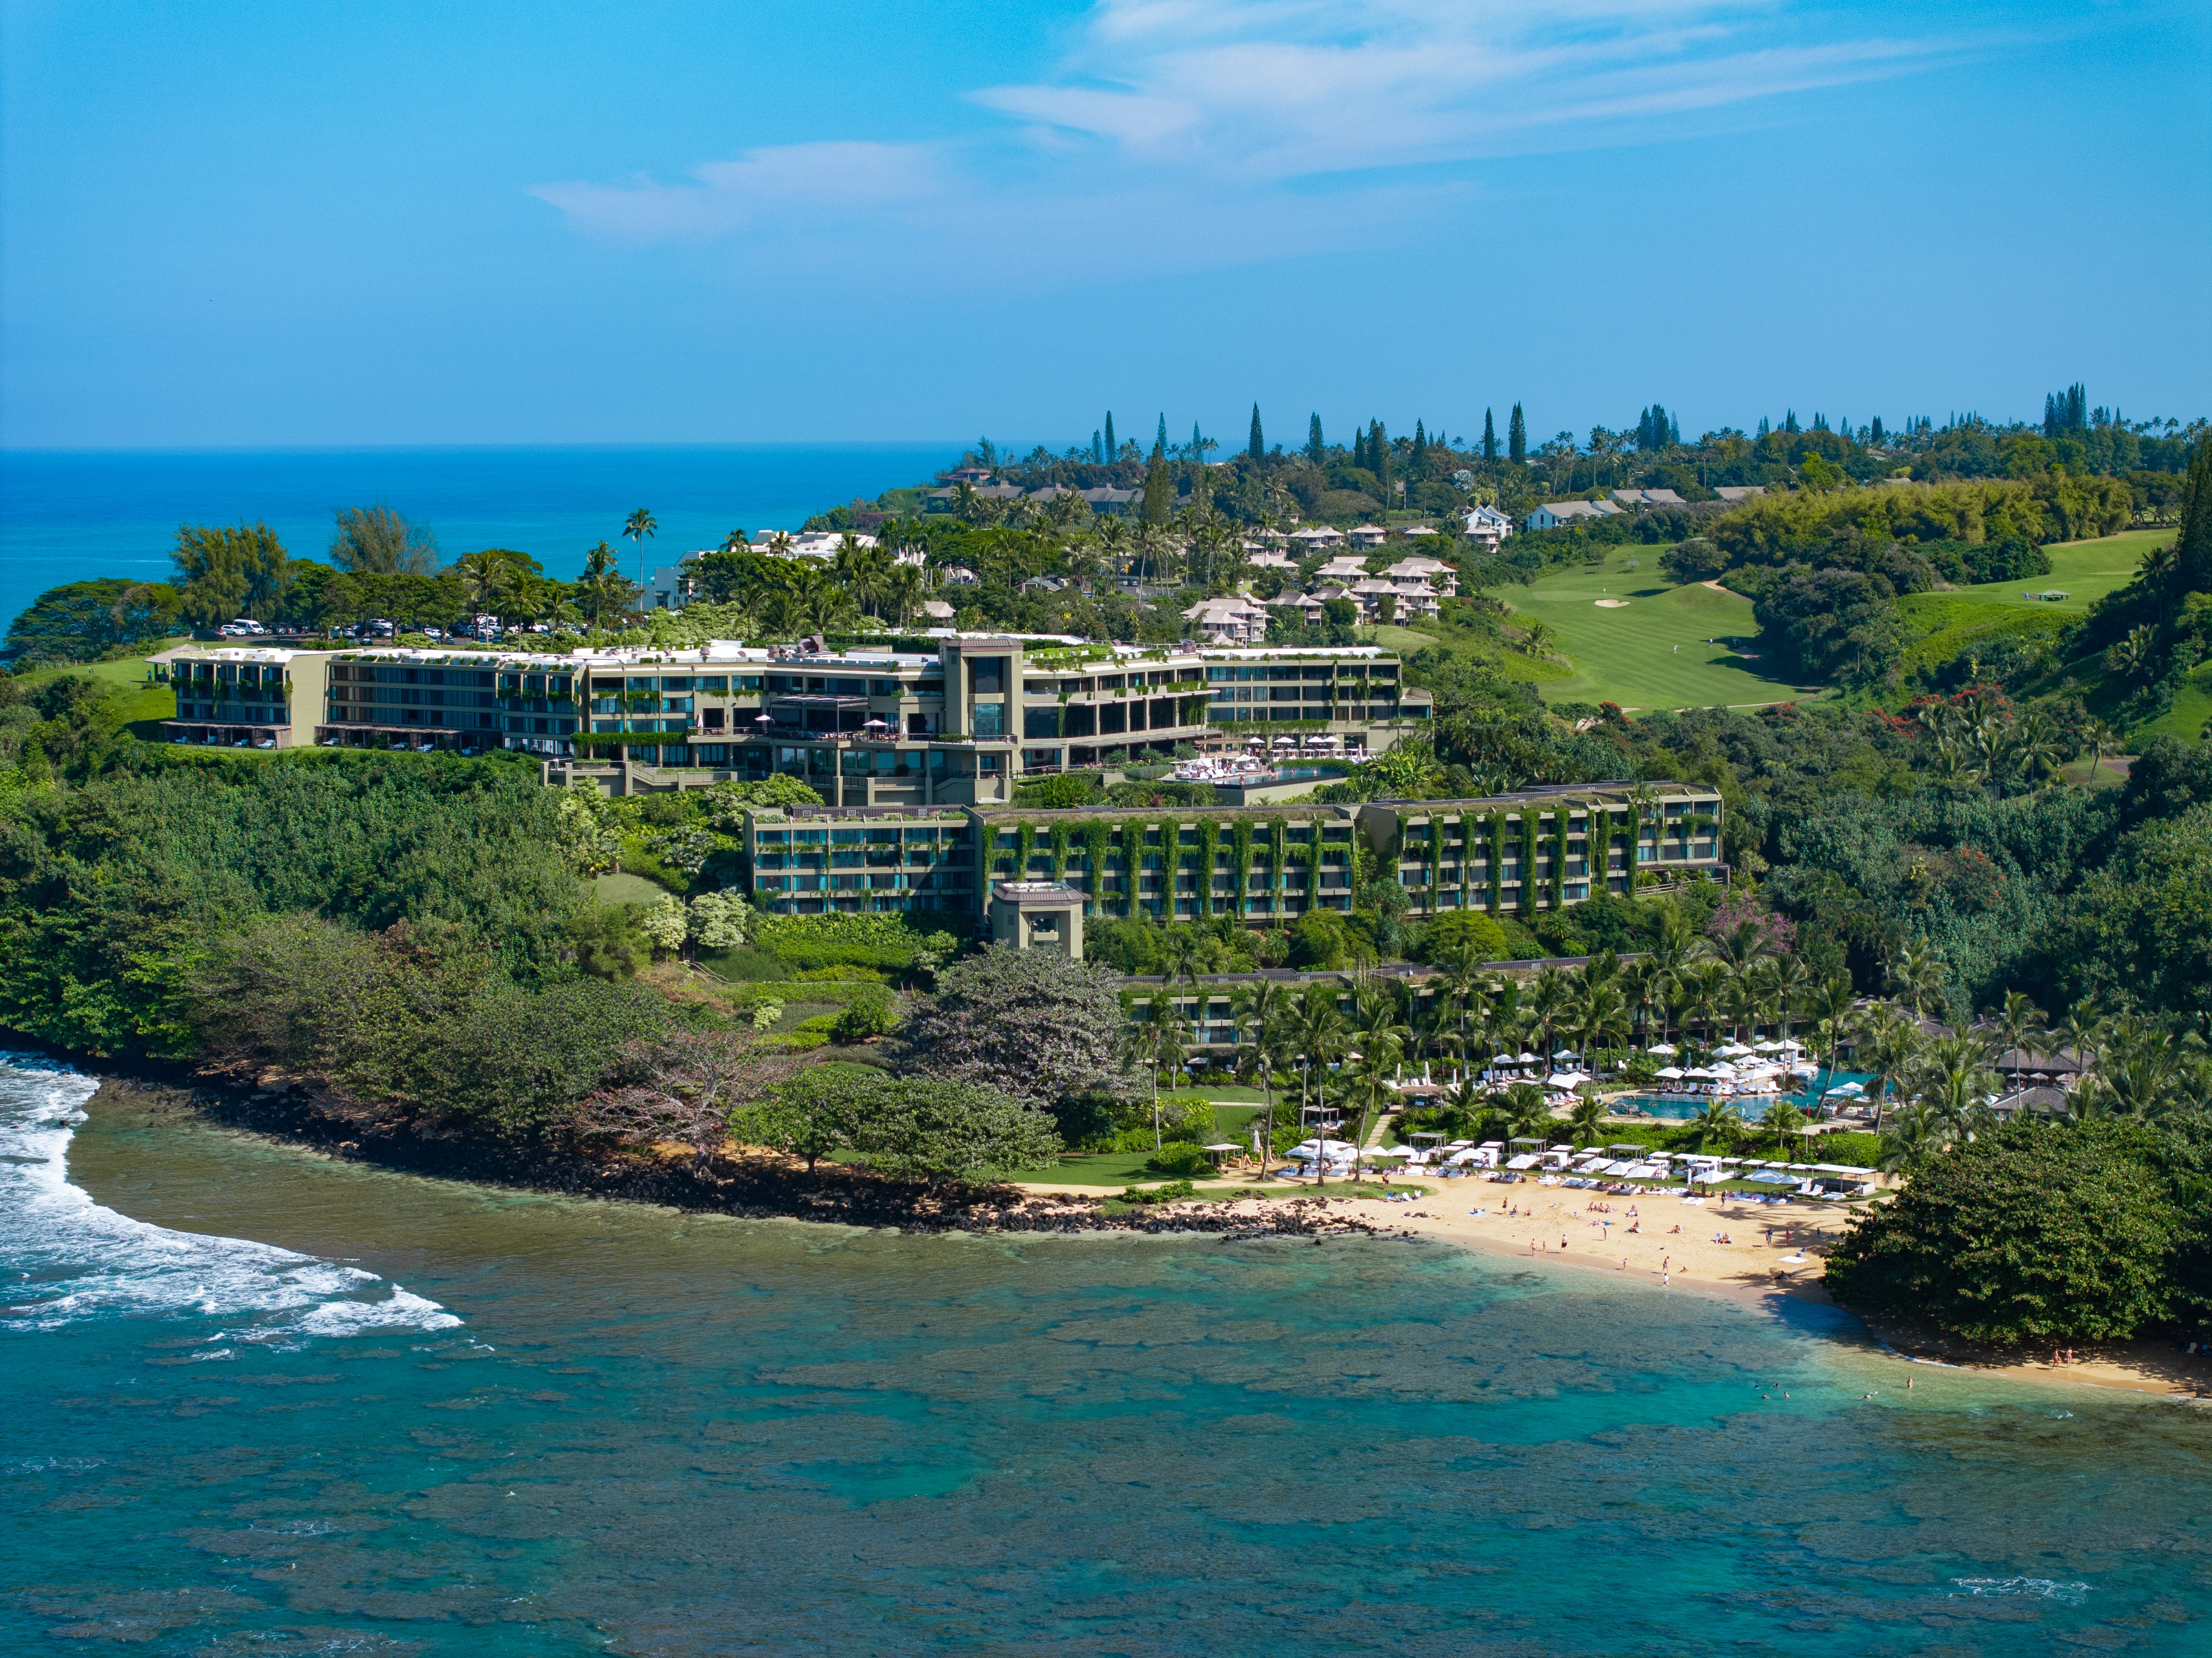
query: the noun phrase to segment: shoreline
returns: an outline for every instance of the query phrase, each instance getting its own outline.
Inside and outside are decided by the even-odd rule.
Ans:
[[[1301,1197],[1294,1186],[1270,1194],[1106,1215],[1107,1193],[1032,1184],[928,1193],[830,1164],[809,1175],[795,1158],[725,1158],[706,1181],[680,1162],[529,1151],[419,1133],[410,1125],[316,1100],[289,1084],[137,1074],[57,1055],[100,1084],[84,1108],[106,1102],[154,1116],[182,1116],[326,1158],[399,1174],[705,1213],[925,1234],[1206,1236],[1224,1240],[1364,1238],[1443,1242],[1490,1257],[1632,1278],[1654,1291],[1714,1296],[1772,1314],[1784,1298],[1834,1307],[1858,1322],[1869,1349],[1902,1363],[1926,1363],[2051,1386],[2084,1386],[2192,1401],[2212,1400],[2212,1353],[2185,1355],[2155,1340],[2096,1343],[2070,1366],[1978,1346],[1936,1328],[1838,1305],[1822,1283],[1826,1252],[1853,1218],[1844,1212],[1805,1212],[1793,1204],[1759,1214],[1719,1199],[1693,1207],[1674,1196],[1593,1197],[1560,1188],[1499,1188],[1474,1182],[1485,1200],[1450,1215],[1476,1193],[1437,1193],[1376,1212],[1380,1198]],[[1665,1229],[1695,1222],[1736,1240],[1718,1244]],[[1626,1233],[1630,1208],[1653,1230]]]

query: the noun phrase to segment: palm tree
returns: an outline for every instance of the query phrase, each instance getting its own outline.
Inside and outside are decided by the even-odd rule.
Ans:
[[[1232,1005],[1240,1036],[1249,1032],[1252,1047],[1256,1051],[1265,1102],[1265,1152],[1262,1158],[1262,1170],[1272,1159],[1274,1133],[1274,1111],[1273,1097],[1273,1065],[1284,1038],[1291,1013],[1289,993],[1280,982],[1265,979],[1256,984],[1238,989]]]
[[[1553,967],[1540,969],[1532,987],[1530,1004],[1534,1020],[1543,1036],[1543,1057],[1548,1059],[1553,1050],[1555,1027],[1567,1011],[1573,995],[1567,976]]]
[[[1886,1097],[1892,1085],[1902,1080],[1921,1044],[1918,1023],[1903,1015],[1893,1002],[1875,1002],[1859,1017],[1856,1032],[1856,1063],[1870,1072],[1876,1108],[1875,1132],[1880,1133]]]
[[[1943,1003],[1944,958],[1923,938],[1914,938],[1898,952],[1891,963],[1891,980],[1901,990],[1918,1017],[1927,1018],[1930,1005],[1940,1008]]]
[[[2030,713],[2020,726],[2013,748],[2014,757],[2031,786],[2054,780],[2061,774],[2065,761],[2064,750],[2054,724],[2047,714],[2039,709]]]
[[[1998,1076],[1987,1065],[1988,1051],[1978,1037],[1954,1035],[1938,1038],[1926,1046],[1909,1074],[1908,1084],[1913,1101],[1933,1110],[1954,1139],[1971,1141],[1987,1118],[1985,1101],[1999,1086]]]
[[[1523,1081],[1511,1084],[1504,1090],[1502,1103],[1508,1138],[1532,1138],[1538,1129],[1548,1129],[1552,1121],[1542,1090],[1533,1083]]]
[[[1332,983],[1312,985],[1290,1011],[1287,1035],[1293,1051],[1300,1060],[1302,1121],[1303,1129],[1306,1079],[1310,1072],[1316,1089],[1324,1087],[1328,1067],[1338,1059],[1345,1047],[1345,1026],[1336,1003],[1336,988]]]
[[[647,509],[641,507],[628,516],[623,534],[635,543],[640,561],[638,586],[641,594],[646,587],[646,577],[643,545],[645,539],[657,535],[657,521]]]
[[[1790,1036],[1791,1003],[1802,1003],[1815,985],[1812,971],[1802,957],[1793,954],[1772,958],[1766,966],[1767,987],[1773,995],[1779,1016],[1781,1038],[1786,1042]]]
[[[1929,1108],[1922,1104],[1901,1112],[1887,1134],[1881,1136],[1877,1166],[1884,1173],[1909,1173],[1917,1170],[1948,1145],[1948,1135],[1943,1125]]]
[[[1784,1100],[1768,1108],[1759,1126],[1761,1131],[1774,1134],[1778,1153],[1786,1155],[1785,1139],[1789,1134],[1803,1132],[1809,1125],[1804,1112]]]
[[[1603,1133],[1607,1113],[1603,1103],[1599,1099],[1585,1096],[1577,1101],[1569,1113],[1566,1122],[1579,1145],[1598,1144]]]
[[[1152,1085],[1152,1112],[1156,1156],[1163,1147],[1159,1079],[1162,1069],[1178,1072],[1188,1054],[1189,1030],[1165,990],[1151,1003],[1147,1017],[1133,1023],[1128,1036],[1128,1049],[1132,1056],[1145,1060],[1151,1069]]]
[[[2042,1011],[2024,992],[2007,991],[2003,1005],[1990,1021],[1994,1031],[2014,1061],[2011,1068],[2011,1092],[2019,1092],[2020,1057],[2036,1049],[2032,1047],[2047,1035],[2047,1022]]]
[[[1816,1057],[1825,1050],[1824,1067],[1832,1074],[1836,1050],[1853,1007],[1854,990],[1848,973],[1838,972],[1816,986],[1803,1000],[1802,1011],[1814,1030]]]
[[[1724,1148],[1735,1144],[1744,1125],[1736,1107],[1723,1100],[1711,1099],[1687,1125],[1697,1135],[1701,1152],[1717,1142]]]
[[[1403,1056],[1401,1026],[1382,1023],[1358,1033],[1358,1050],[1350,1057],[1352,1084],[1361,1108],[1353,1145],[1364,1151],[1371,1121],[1377,1121],[1395,1097],[1393,1081]],[[1359,1165],[1355,1160],[1354,1180],[1359,1180]]]
[[[2082,737],[2093,761],[2087,775],[2094,780],[2099,764],[2104,756],[2120,752],[2120,740],[2118,733],[2104,720],[2093,718],[2082,727]]]

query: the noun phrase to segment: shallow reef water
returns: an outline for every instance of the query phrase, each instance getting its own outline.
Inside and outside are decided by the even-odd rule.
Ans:
[[[2146,1396],[2034,1387],[1918,1365],[1885,1357],[1840,1313],[1798,1303],[1777,1310],[1394,1240],[913,1237],[562,1199],[362,1169],[91,1097],[93,1081],[21,1056],[0,1072],[0,1373],[11,1408],[0,1442],[0,1651],[305,1654],[1623,1654],[1929,1655],[2204,1651],[2212,1584],[2212,1417]]]

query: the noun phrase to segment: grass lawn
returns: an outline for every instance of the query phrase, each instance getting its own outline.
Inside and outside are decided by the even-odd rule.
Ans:
[[[2137,750],[2158,736],[2172,736],[2186,744],[2199,743],[2212,718],[2212,661],[2198,665],[2191,672],[2186,683],[2177,694],[2172,708],[2163,716],[2134,728],[2129,738],[2130,748]]]
[[[643,876],[629,872],[616,872],[595,877],[592,884],[600,902],[610,904],[653,905],[669,894],[669,889]]]
[[[1671,586],[1657,569],[1658,548],[1608,548],[1604,563],[1556,571],[1528,586],[1498,592],[1517,615],[1548,624],[1574,665],[1560,677],[1543,679],[1541,695],[1552,701],[1614,701],[1629,709],[1722,705],[1756,706],[1824,695],[1767,676],[1758,661],[1713,641],[1752,640],[1758,631],[1749,599],[1701,585]],[[1632,571],[1622,567],[1632,559],[1640,568]]]
[[[146,740],[160,739],[159,722],[175,716],[174,695],[167,685],[148,681],[149,666],[138,655],[126,659],[92,665],[33,669],[17,677],[17,683],[30,689],[64,675],[91,678],[101,683],[117,701],[125,719],[137,736]],[[187,637],[164,641],[164,646],[191,642]]]
[[[2128,531],[2112,537],[2077,543],[2052,544],[2045,549],[2053,567],[2050,574],[1948,589],[1940,598],[1996,605],[2028,611],[2058,612],[2070,616],[2087,611],[2093,602],[2132,580],[2142,556],[2153,547],[2171,544],[2179,533],[2175,529]],[[2069,594],[2061,601],[2034,600],[2026,597],[2027,593],[2056,589]]]

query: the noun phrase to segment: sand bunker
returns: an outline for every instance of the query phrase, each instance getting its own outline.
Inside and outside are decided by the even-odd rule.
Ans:
[[[1601,598],[1594,602],[1599,608],[1626,608],[1630,601],[1613,598]]]

